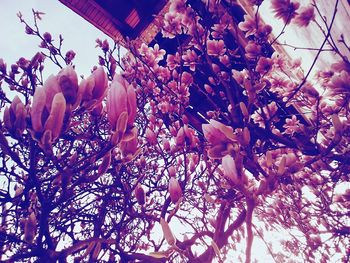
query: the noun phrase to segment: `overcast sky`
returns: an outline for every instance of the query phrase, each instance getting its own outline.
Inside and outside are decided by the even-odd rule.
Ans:
[[[104,34],[57,0],[0,0],[0,19],[1,23],[0,32],[0,58],[4,59],[8,66],[17,61],[19,57],[32,58],[35,53],[40,50],[38,46],[40,42],[38,38],[24,34],[24,25],[20,23],[16,14],[20,11],[26,20],[32,22],[32,8],[46,13],[39,25],[42,32],[49,31],[52,35],[53,39],[58,39],[58,35],[62,34],[64,38],[63,51],[65,52],[71,49],[76,52],[75,64],[78,75],[86,75],[90,74],[90,69],[97,64],[97,57],[100,53],[96,47],[95,38],[107,38]],[[58,69],[47,60],[45,75],[56,74]]]

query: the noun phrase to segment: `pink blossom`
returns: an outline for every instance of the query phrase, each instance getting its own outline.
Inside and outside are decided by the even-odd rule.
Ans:
[[[329,84],[330,90],[331,91],[329,91],[331,95],[348,94],[350,93],[350,74],[346,71],[344,70],[340,72],[340,74],[333,75],[330,81],[330,86]]]
[[[163,60],[164,56],[166,53],[167,52],[163,49],[160,49],[158,44],[155,44],[153,48],[151,48],[151,51],[155,58],[155,61],[158,62],[162,60]]]
[[[125,140],[125,135],[124,137],[120,144],[120,149],[124,157],[131,156],[132,156],[137,152],[138,148],[138,131],[136,127],[135,127],[131,129],[130,134],[128,137],[128,140]]]
[[[218,39],[222,37],[225,30],[227,28],[226,25],[222,24],[215,24],[212,26],[212,30],[213,30],[211,34],[213,38]]]
[[[169,184],[169,191],[170,197],[172,202],[175,203],[182,197],[182,190],[178,181],[175,177],[170,177]]]
[[[301,127],[300,121],[297,119],[295,115],[293,115],[292,118],[288,118],[287,117],[286,122],[283,126],[285,129],[285,133],[288,134],[292,135],[296,132],[300,131]]]
[[[231,142],[235,140],[235,136],[234,136],[232,127],[226,126],[223,124],[215,120],[211,119],[209,123],[210,124],[202,124],[202,129],[205,137],[207,141],[213,145],[218,145],[218,144]]]
[[[289,0],[271,0],[271,4],[274,14],[275,12],[275,17],[283,20],[285,24],[286,24],[290,23],[291,19],[293,19],[296,15],[297,14],[296,11],[299,7],[300,4],[296,2],[292,2]]]
[[[226,177],[236,184],[238,184],[238,174],[235,161],[230,155],[227,155],[222,158],[222,166],[224,170],[224,173],[225,177]]]
[[[171,71],[172,70],[175,69],[179,64],[181,60],[180,56],[178,52],[176,52],[175,55],[168,54],[167,57],[167,65]]]
[[[67,66],[67,67],[63,69],[58,73],[57,77],[57,81],[64,96],[67,104],[71,104],[72,105],[76,103],[78,92],[78,80],[77,75],[73,67],[71,66]]]
[[[273,65],[273,60],[269,58],[263,57],[261,57],[258,61],[256,68],[256,71],[263,75],[264,74],[270,71]]]
[[[215,56],[217,56],[224,55],[224,54],[226,51],[225,45],[223,40],[208,40],[207,43],[207,51],[208,55]]]
[[[26,120],[25,122],[26,115],[26,111],[25,107],[23,103],[17,95],[16,95],[12,102],[10,106],[10,108],[6,107],[4,113],[4,124],[7,129],[11,132],[19,134],[19,135],[22,134],[26,126]]]
[[[136,199],[139,205],[144,205],[146,200],[146,195],[145,191],[140,183],[139,182],[135,188],[135,193],[134,191]]]
[[[50,131],[51,133],[51,140],[52,142],[56,140],[60,134],[63,126],[63,122],[66,109],[66,101],[64,95],[60,92],[55,95],[52,102],[50,114],[45,123],[44,129],[46,133],[46,131]]]
[[[301,8],[301,9],[298,15],[296,16],[295,21],[296,24],[302,27],[305,27],[309,25],[311,21],[315,19],[314,8],[314,7],[310,5],[311,6]]]
[[[261,53],[261,49],[260,45],[258,45],[253,41],[249,41],[245,48],[246,53],[246,57],[249,59],[255,59]]]
[[[103,67],[99,67],[92,73],[92,77],[94,78],[94,88],[92,92],[92,98],[98,100],[100,100],[105,94],[107,87],[108,83],[108,79],[106,74],[104,71]]]
[[[166,13],[164,17],[164,27],[163,25],[162,32],[164,37],[173,38],[176,36],[174,35],[180,34],[182,33],[181,18],[181,16],[180,16],[175,13],[176,14],[170,13]]]
[[[46,101],[46,96],[45,89],[42,87],[37,87],[34,94],[33,98],[33,102],[30,114],[31,114],[31,117],[32,127],[35,132],[42,132],[43,127],[42,120],[43,110],[44,112]]]
[[[261,26],[261,23],[257,24],[255,20],[255,18],[253,18],[249,15],[244,15],[244,21],[239,23],[238,28],[239,26],[239,29],[247,33],[244,35],[247,37],[255,34],[257,30],[257,26]],[[260,23],[260,20],[259,21]]]
[[[147,142],[151,145],[153,145],[157,144],[157,137],[154,131],[153,131],[149,128],[147,128],[145,134]]]
[[[114,78],[112,82],[109,90],[107,96],[107,107],[108,119],[113,130],[116,128],[116,124],[118,120],[121,113],[126,112],[128,113],[128,125],[132,127],[136,116],[136,95],[135,90],[132,85],[129,84],[122,76],[117,74]]]
[[[186,50],[184,54],[183,56],[182,54],[182,58],[184,61],[186,66],[189,66],[191,71],[195,71],[196,64],[198,59],[198,57],[195,51],[193,50]]]
[[[45,104],[48,111],[50,111],[52,102],[54,96],[61,91],[61,89],[58,82],[57,77],[53,75],[50,75],[46,80],[44,83],[43,87],[45,91],[46,97],[46,104]]]

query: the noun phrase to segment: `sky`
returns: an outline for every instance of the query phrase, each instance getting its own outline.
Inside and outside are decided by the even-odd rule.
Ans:
[[[0,0],[0,18],[1,22],[0,33],[1,37],[0,44],[0,58],[4,59],[8,66],[14,63],[22,56],[29,59],[33,57],[40,49],[38,46],[40,42],[38,38],[24,33],[24,24],[21,24],[16,14],[20,11],[23,15],[26,21],[31,23],[33,22],[32,9],[44,12],[45,14],[39,23],[39,27],[42,32],[49,31],[52,35],[53,39],[58,39],[59,33],[64,37],[63,49],[64,53],[71,49],[75,51],[76,55],[74,62],[78,75],[89,75],[92,67],[97,64],[98,55],[101,54],[96,47],[95,38],[110,39],[100,31],[65,6],[57,0]],[[47,61],[44,73],[46,76],[58,73],[58,68]]]

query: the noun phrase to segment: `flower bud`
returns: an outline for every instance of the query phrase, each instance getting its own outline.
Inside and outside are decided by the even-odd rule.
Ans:
[[[139,205],[144,205],[145,203],[146,198],[146,194],[141,184],[139,183],[138,183],[135,189],[135,196],[137,201]]]
[[[286,156],[283,156],[279,164],[277,174],[280,176],[284,174],[286,169]]]
[[[170,166],[168,169],[169,176],[171,177],[175,177],[176,175],[176,170],[175,166]]]
[[[29,243],[32,243],[34,239],[36,231],[36,227],[37,222],[36,217],[33,211],[26,220],[25,222],[24,229],[24,240]]]
[[[92,75],[94,79],[94,88],[92,92],[92,95],[93,99],[100,100],[105,94],[108,82],[108,79],[106,74],[103,69],[103,67],[98,67],[92,74]]]
[[[98,168],[98,176],[100,176],[104,174],[105,174],[109,167],[111,162],[111,155],[110,150],[109,152],[105,154],[103,158],[101,163]]]
[[[146,137],[147,142],[151,145],[156,145],[157,143],[157,138],[155,133],[149,128],[147,128],[146,131],[145,135]]]
[[[61,92],[55,95],[53,99],[50,114],[45,124],[44,130],[46,131],[51,130],[52,142],[58,137],[61,132],[61,131],[63,124],[64,116],[66,109],[66,102],[65,98]]]
[[[33,98],[33,102],[30,114],[31,114],[31,117],[32,127],[35,132],[42,132],[43,125],[42,124],[42,117],[43,111],[45,107],[46,101],[46,95],[45,91],[43,87],[37,87],[34,94]]]
[[[76,103],[78,92],[78,78],[76,73],[73,67],[71,66],[67,66],[67,67],[63,69],[59,72],[57,76],[57,80],[65,99],[67,104],[71,104],[72,105]]]
[[[249,145],[250,141],[250,132],[248,128],[246,126],[243,130],[243,145]]]
[[[230,155],[226,155],[226,156],[222,158],[222,164],[224,171],[224,173],[225,177],[226,177],[236,184],[240,183],[239,182],[238,175],[236,167],[235,161]]]
[[[160,221],[160,222],[164,236],[165,239],[170,246],[171,246],[175,245],[176,241],[176,240],[168,224],[164,219],[165,218],[161,218]]]
[[[247,121],[249,119],[249,115],[248,110],[245,104],[246,103],[240,102],[239,104],[242,114]]]
[[[182,190],[178,182],[178,181],[175,177],[171,177],[169,183],[169,191],[170,197],[172,202],[175,203],[182,197]]]

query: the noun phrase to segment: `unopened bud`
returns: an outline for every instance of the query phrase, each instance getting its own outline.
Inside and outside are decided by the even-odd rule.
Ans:
[[[135,196],[137,201],[139,205],[143,205],[145,204],[146,196],[145,192],[141,184],[139,182],[135,189]]]
[[[24,231],[24,240],[29,243],[32,243],[34,239],[36,231],[36,226],[37,222],[36,217],[33,211],[29,216],[25,222]]]
[[[172,177],[171,176],[169,183],[169,191],[170,197],[172,202],[175,203],[182,197],[182,190],[179,183],[176,178]]]
[[[103,158],[101,163],[98,168],[98,176],[100,176],[104,174],[105,174],[109,167],[111,162],[111,153],[109,150],[109,152],[105,154]]]
[[[248,128],[246,126],[243,130],[243,145],[249,145],[250,141],[250,132]]]
[[[163,219],[165,218],[161,218],[160,221],[160,222],[164,236],[164,237],[168,244],[172,246],[175,245],[176,241],[176,240],[170,228],[168,223]]]
[[[283,156],[279,164],[277,174],[280,176],[284,174],[286,169],[286,158],[287,157]]]
[[[241,102],[239,104],[242,114],[246,120],[249,118],[249,115],[247,107],[246,107],[245,103]]]
[[[64,116],[66,109],[66,102],[65,98],[62,93],[57,93],[54,97],[52,103],[50,114],[45,124],[44,131],[50,130],[51,131],[52,141],[54,141],[60,135],[63,124]]]

